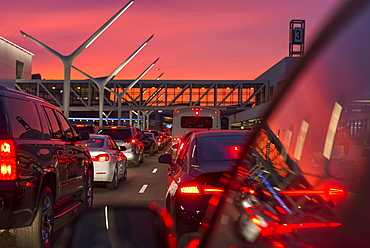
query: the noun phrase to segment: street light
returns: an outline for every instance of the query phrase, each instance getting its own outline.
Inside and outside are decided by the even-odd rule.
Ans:
[[[147,45],[149,41],[153,38],[154,34],[148,38],[145,42],[122,63],[106,78],[103,80],[97,80],[92,77],[86,73],[72,65],[71,67],[75,69],[92,80],[98,87],[99,91],[99,127],[103,127],[103,116],[104,96],[104,88],[109,81],[120,72],[125,65],[126,65]]]
[[[106,87],[104,88],[107,90],[112,93],[117,97],[118,105],[118,125],[122,124],[121,123],[121,117],[122,105],[122,101],[124,94],[126,94],[128,90],[129,90],[145,75],[155,64],[159,59],[158,57],[145,71],[140,74],[138,78],[133,81],[123,92],[119,93],[113,91]],[[132,115],[130,115],[130,126],[132,123]]]
[[[64,69],[64,74],[63,95],[63,109],[64,113],[67,118],[69,117],[70,93],[70,81],[71,67],[74,60],[82,51],[92,44],[92,42],[96,40],[117,18],[122,15],[125,10],[126,10],[133,4],[134,0],[131,0],[124,6],[113,16],[100,28],[82,44],[72,53],[66,56],[59,53],[53,49],[46,45],[29,35],[22,31],[20,31],[22,35],[28,38],[33,41],[40,46],[59,58],[63,65]]]

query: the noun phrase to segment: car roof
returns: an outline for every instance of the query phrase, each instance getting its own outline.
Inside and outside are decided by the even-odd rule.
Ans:
[[[134,127],[120,126],[105,126],[99,129],[103,129],[108,130],[106,129],[113,130],[127,130],[134,129]]]
[[[207,130],[209,131],[194,132],[193,136],[194,135],[196,137],[203,137],[220,136],[239,135],[243,136],[244,135],[248,136],[252,136],[254,132],[253,130]]]
[[[102,138],[106,139],[110,137],[109,135],[97,134],[90,134],[90,138]]]

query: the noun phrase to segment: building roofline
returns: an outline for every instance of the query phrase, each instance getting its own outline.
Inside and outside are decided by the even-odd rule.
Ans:
[[[29,51],[24,48],[23,48],[20,46],[8,40],[1,36],[0,35],[0,40],[2,40],[11,45],[17,48],[22,51],[27,53],[33,56],[35,56],[35,54],[33,54],[33,53]]]

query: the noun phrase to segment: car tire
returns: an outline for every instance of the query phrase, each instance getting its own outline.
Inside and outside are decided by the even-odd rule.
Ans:
[[[82,214],[85,210],[92,208],[93,200],[93,184],[94,186],[93,177],[93,172],[90,168],[87,172],[86,177],[86,183],[84,191],[83,189],[82,199],[81,197],[82,205],[80,210]]]
[[[118,186],[118,172],[117,167],[115,167],[113,177],[112,182],[107,183],[106,186],[108,190],[116,190]]]
[[[127,179],[127,168],[125,168],[124,174],[122,178],[121,179],[122,181],[126,181]]]
[[[154,156],[155,152],[155,148],[153,143],[150,147],[149,152],[150,156]]]
[[[38,204],[38,206],[35,218],[30,226],[22,228],[15,229],[16,247],[42,247],[47,248],[51,247],[53,229],[54,219],[54,198],[51,189],[48,187],[42,187],[40,197]]]
[[[142,152],[140,157],[139,158],[139,163],[142,164],[144,163],[144,156],[145,156],[144,152]]]

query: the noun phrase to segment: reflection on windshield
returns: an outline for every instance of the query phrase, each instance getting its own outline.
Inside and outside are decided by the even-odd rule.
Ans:
[[[361,32],[370,22],[370,6],[362,16],[344,28],[336,40],[305,64],[298,75],[294,76],[294,83],[290,85],[283,98],[273,105],[274,109],[258,131],[243,161],[238,164],[234,180],[229,181],[229,193],[222,198],[215,217],[211,219],[211,234],[203,240],[205,247],[214,247],[221,242],[227,247],[231,245],[242,247],[254,244],[259,247],[370,247],[370,243],[368,235],[370,219],[368,213],[370,207],[368,189],[361,188],[369,185],[369,176],[370,154],[370,87],[369,80],[370,36]],[[360,43],[354,39],[362,33]]]

